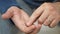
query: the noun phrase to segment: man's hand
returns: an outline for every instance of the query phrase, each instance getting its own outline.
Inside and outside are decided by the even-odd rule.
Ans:
[[[22,32],[29,33],[31,32],[36,28],[35,25],[30,25],[32,26],[27,27],[25,23],[26,23],[26,22],[29,18],[30,17],[26,14],[28,13],[26,13],[22,10],[14,6],[13,6],[9,8],[6,13],[5,12],[2,16],[3,19],[7,19],[11,18],[14,23]],[[42,27],[40,26],[38,25],[38,27]]]
[[[28,34],[37,34],[40,30],[42,26],[43,25],[38,24],[35,29],[31,32],[29,33],[25,33]]]
[[[50,27],[55,27],[58,23],[60,20],[60,1],[58,5],[58,3],[45,3],[43,4],[35,10],[28,21],[27,26],[29,26],[33,24],[37,19],[40,24],[43,24]]]

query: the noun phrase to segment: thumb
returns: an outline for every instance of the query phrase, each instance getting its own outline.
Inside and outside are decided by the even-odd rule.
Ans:
[[[13,14],[12,10],[9,10],[1,16],[3,17],[1,18],[6,19],[10,18],[14,15]]]

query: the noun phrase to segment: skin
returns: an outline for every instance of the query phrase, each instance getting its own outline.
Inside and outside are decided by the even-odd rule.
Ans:
[[[60,20],[60,2],[55,2],[57,3],[44,3],[33,12],[33,13],[30,17],[28,21],[27,26],[29,26],[33,24],[37,19],[39,23],[39,24],[43,24],[52,28],[56,26]]]
[[[2,16],[3,19],[7,19],[11,18],[11,19],[18,28],[20,30],[26,34],[37,34],[37,32],[41,29],[41,25],[39,23],[37,26],[33,25],[29,26],[30,27],[26,26],[27,19],[28,20],[29,19],[29,15],[23,11],[23,10],[18,8],[18,7],[13,6],[9,8],[6,13],[5,12]]]
[[[36,33],[40,30],[38,29],[41,29],[42,24],[46,25],[47,26],[51,27],[51,28],[56,26],[60,20],[60,2],[55,2],[57,3],[44,3],[34,11],[32,15],[30,17],[22,10],[16,7],[14,7],[14,6],[7,10],[8,11],[4,14],[2,16],[3,19],[7,19],[11,18],[12,20],[19,29],[27,34],[38,34]],[[33,25],[36,20],[38,20],[39,25],[36,25],[38,26]],[[20,12],[19,13],[19,11],[20,11]],[[25,25],[25,23],[26,23],[26,24]]]

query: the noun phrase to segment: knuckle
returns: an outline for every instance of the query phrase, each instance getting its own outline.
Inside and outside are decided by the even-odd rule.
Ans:
[[[32,14],[34,14],[34,16],[38,16],[39,14],[40,13],[36,12]]]
[[[13,10],[13,12],[17,12],[21,11],[18,7],[14,6],[10,7],[11,10]]]
[[[49,4],[46,2],[42,4],[47,5]]]
[[[44,3],[39,7],[47,7],[48,3],[46,2]]]
[[[48,26],[49,24],[46,20],[44,23],[45,26]]]
[[[52,4],[50,3],[45,2],[46,3],[42,3],[44,4],[42,5],[49,6]]]
[[[51,11],[55,11],[55,8],[51,6],[52,7],[49,7],[50,12]]]
[[[45,3],[42,4],[42,6],[47,6],[49,4],[45,2]]]
[[[47,8],[51,11],[55,11],[56,10],[54,6],[50,3],[45,3],[47,2],[43,3],[44,7],[45,5],[46,7]]]

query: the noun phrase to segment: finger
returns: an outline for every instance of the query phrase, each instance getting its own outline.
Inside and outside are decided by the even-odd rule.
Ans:
[[[35,29],[35,25],[31,25],[33,26],[26,27],[26,29],[24,29],[26,34],[27,33],[28,33],[34,30]],[[26,22],[27,22],[28,18],[29,20],[29,15],[22,10],[21,9],[22,14],[22,18],[23,16]],[[25,26],[26,26],[26,25],[25,24]]]
[[[37,34],[37,31],[38,33],[41,28],[41,25],[39,25],[41,24],[37,25],[35,30],[32,30],[34,31],[28,34]]]
[[[35,26],[28,27],[28,28],[26,27],[24,20],[21,14],[23,14],[21,10],[18,11],[16,9],[14,13],[14,16],[11,18],[14,21],[15,24],[21,31],[26,32],[26,33],[29,32],[30,30],[33,30]],[[24,15],[27,15],[24,13]],[[21,14],[20,13],[21,13]],[[17,16],[17,17],[16,16]],[[24,16],[25,17],[25,16]]]
[[[41,25],[38,25],[36,28],[31,34],[37,34],[41,28]]]
[[[41,16],[39,17],[38,21],[40,24],[44,24],[43,23],[47,18],[49,15],[49,11],[45,10]]]
[[[29,33],[33,31],[35,29],[36,29],[35,25],[33,25],[29,27],[26,27],[26,30],[24,27],[25,33]]]
[[[12,10],[9,10],[1,16],[3,17],[1,18],[6,19],[10,18],[14,15],[13,14]]]
[[[53,28],[54,27],[59,23],[59,19],[54,19],[52,23],[51,23],[49,27]]]
[[[54,15],[50,15],[46,20],[44,23],[44,25],[48,26],[49,25],[50,25],[55,18],[55,17],[52,16]]]
[[[20,9],[16,7],[12,7],[8,9],[6,13],[2,15],[2,18],[5,19],[11,18],[13,15],[14,17],[14,15],[17,11],[19,14]]]
[[[42,13],[44,9],[44,7],[42,6],[40,7],[36,10],[35,11],[31,16],[27,23],[27,26],[29,26],[33,24]]]
[[[26,26],[24,21],[22,20],[24,19],[21,19],[18,13],[12,18],[12,19],[17,27],[22,31],[26,33],[28,33],[34,29],[35,29],[35,26],[33,25],[29,27]],[[16,16],[17,16],[17,17],[16,18]]]
[[[29,17],[29,15],[23,10],[21,10],[22,16],[26,22],[28,21]]]

